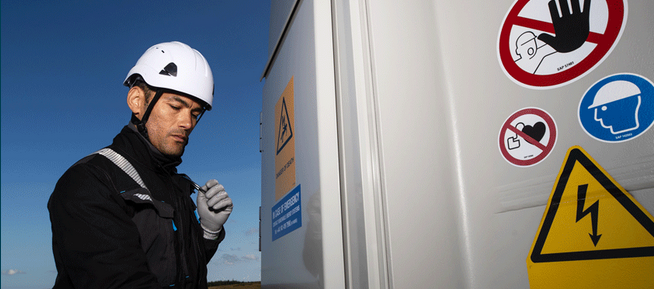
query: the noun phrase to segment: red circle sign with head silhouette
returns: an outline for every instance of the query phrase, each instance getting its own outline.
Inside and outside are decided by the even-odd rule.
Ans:
[[[547,89],[566,85],[584,76],[600,64],[610,53],[617,43],[625,27],[627,16],[627,5],[626,0],[565,0],[517,0],[507,14],[501,27],[498,39],[498,58],[504,72],[514,82],[525,87],[535,89]]]
[[[522,167],[527,167],[535,165],[544,160],[551,152],[557,140],[557,130],[556,125],[552,117],[545,111],[541,109],[528,107],[514,112],[503,124],[499,133],[499,148],[500,152],[506,161],[515,166]]]

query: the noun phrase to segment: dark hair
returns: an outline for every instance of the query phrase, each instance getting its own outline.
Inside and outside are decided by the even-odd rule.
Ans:
[[[140,77],[135,80],[135,82],[132,87],[135,86],[139,87],[143,90],[146,97],[145,106],[147,107],[148,105],[155,93],[155,90],[151,87],[143,80]]]

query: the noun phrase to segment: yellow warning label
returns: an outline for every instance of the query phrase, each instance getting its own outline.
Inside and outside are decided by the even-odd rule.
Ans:
[[[646,288],[654,283],[654,218],[623,188],[580,147],[576,145],[569,150],[552,192],[544,215],[527,259],[527,264],[531,288]]]
[[[295,158],[294,117],[294,91],[293,76],[290,80],[278,101],[275,107],[275,142],[276,146],[275,153],[275,192],[276,202],[288,192],[295,187]]]

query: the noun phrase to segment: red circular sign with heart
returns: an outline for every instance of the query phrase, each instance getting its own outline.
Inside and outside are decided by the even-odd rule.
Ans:
[[[556,142],[557,136],[557,130],[556,125],[552,117],[544,110],[537,108],[523,108],[513,113],[503,124],[499,133],[499,149],[504,159],[511,164],[520,167],[527,167],[535,165],[544,160],[552,150]]]

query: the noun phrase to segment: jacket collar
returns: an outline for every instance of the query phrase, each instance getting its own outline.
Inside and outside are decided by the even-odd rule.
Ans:
[[[173,157],[164,155],[157,149],[144,137],[139,133],[135,125],[131,121],[114,139],[113,145],[119,148],[126,153],[139,162],[153,169],[158,168],[162,168],[170,173],[176,173],[176,168],[182,161],[181,157]]]

